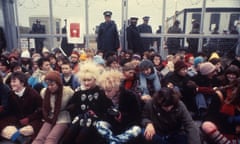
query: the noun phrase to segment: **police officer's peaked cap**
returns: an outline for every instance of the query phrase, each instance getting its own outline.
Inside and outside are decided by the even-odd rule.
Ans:
[[[111,16],[112,14],[112,12],[110,11],[106,11],[102,14],[105,16]]]
[[[132,22],[137,22],[138,18],[136,17],[131,17],[130,20]]]
[[[143,19],[145,21],[147,21],[151,18],[148,16],[144,16]]]

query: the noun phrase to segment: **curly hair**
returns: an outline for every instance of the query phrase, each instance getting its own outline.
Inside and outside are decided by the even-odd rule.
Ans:
[[[101,73],[101,78],[100,76],[97,82],[98,84],[98,85],[104,89],[111,88],[116,88],[120,87],[122,81],[124,77],[122,73],[123,72],[121,72],[117,70],[113,70],[112,69],[108,70],[103,71],[102,75]]]
[[[97,80],[100,74],[100,67],[97,66],[94,62],[90,61],[86,61],[86,62],[80,64],[80,69],[78,73],[77,74],[78,77],[80,81],[83,81],[83,79],[92,79],[92,78]]]

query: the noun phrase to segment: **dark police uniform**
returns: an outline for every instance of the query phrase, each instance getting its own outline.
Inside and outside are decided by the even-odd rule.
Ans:
[[[146,16],[142,18],[144,19],[142,20],[146,21],[142,24],[138,26],[138,29],[140,33],[152,33],[152,29],[150,25],[147,24],[147,21],[148,23],[150,17],[149,16]],[[148,51],[151,45],[153,45],[153,41],[152,38],[141,38],[142,42],[142,46],[144,51]]]
[[[117,52],[117,50],[119,47],[119,38],[118,34],[117,27],[114,21],[110,20],[111,21],[106,21],[100,24],[98,34],[97,40],[97,44],[98,50],[100,50],[104,52],[105,54],[108,53],[113,52]],[[105,17],[111,17],[112,13],[113,12],[107,11],[103,13]]]
[[[130,24],[127,28],[127,35],[128,49],[133,51],[133,53],[143,54],[142,53],[144,52],[144,48],[143,50],[141,42],[140,34],[137,27],[136,26],[138,18],[134,17],[131,17],[130,20]]]

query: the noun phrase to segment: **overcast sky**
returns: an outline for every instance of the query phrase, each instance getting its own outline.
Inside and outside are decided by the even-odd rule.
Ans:
[[[106,10],[111,10],[113,13],[112,18],[117,24],[119,30],[122,22],[122,0],[89,0],[89,32],[93,33],[96,25],[100,24],[103,20],[103,12]],[[128,18],[132,16],[140,17],[139,18],[138,24],[142,23],[142,16],[150,16],[151,18],[149,24],[152,25],[153,31],[155,32],[157,28],[162,22],[162,0],[128,0]],[[29,16],[49,16],[49,0],[17,0],[19,20],[19,24],[23,26],[29,26]],[[64,19],[70,17],[85,17],[85,0],[53,0],[53,13],[54,17]],[[166,16],[168,17],[174,14],[175,10],[180,11],[186,8],[202,7],[202,0],[166,0],[167,4],[166,9]],[[240,7],[240,0],[207,0],[207,7]]]

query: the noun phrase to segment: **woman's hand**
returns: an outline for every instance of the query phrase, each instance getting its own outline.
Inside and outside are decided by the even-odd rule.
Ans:
[[[149,123],[149,125],[148,123],[144,132],[144,137],[145,135],[146,140],[152,140],[153,137],[156,133],[154,127],[152,123]]]

